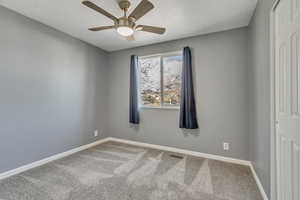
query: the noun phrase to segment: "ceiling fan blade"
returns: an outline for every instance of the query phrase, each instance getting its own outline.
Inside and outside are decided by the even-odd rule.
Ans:
[[[113,20],[113,21],[117,21],[118,19],[114,16],[108,12],[98,6],[93,3],[89,1],[86,1],[86,0],[81,3],[88,7],[100,13]]]
[[[136,30],[141,31],[149,32],[159,34],[164,34],[166,30],[165,28],[150,26],[142,25],[138,25],[136,28]]]
[[[143,16],[152,9],[154,8],[154,6],[150,1],[146,0],[142,0],[141,2],[133,11],[129,16],[130,17],[134,18],[136,20],[140,19]]]
[[[128,41],[135,41],[135,39],[134,35],[130,35],[132,36],[127,36],[126,39]]]
[[[111,29],[115,28],[115,26],[99,26],[101,27],[97,27],[89,28],[90,31],[100,31],[104,30]]]

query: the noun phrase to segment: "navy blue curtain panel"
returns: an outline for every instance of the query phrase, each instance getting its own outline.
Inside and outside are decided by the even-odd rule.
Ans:
[[[181,94],[180,115],[180,119],[179,126],[180,128],[189,129],[198,129],[197,115],[196,110],[195,99],[193,81],[192,62],[192,58],[191,51],[189,47],[185,47],[183,50],[183,64],[182,73]]]
[[[138,57],[134,55],[131,56],[130,71],[130,95],[129,93],[130,98],[130,102],[129,109],[130,107],[129,116],[129,122],[133,124],[139,124],[140,120],[139,114],[138,95]]]

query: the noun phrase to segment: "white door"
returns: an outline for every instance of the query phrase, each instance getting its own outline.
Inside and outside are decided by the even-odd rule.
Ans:
[[[280,0],[280,1],[275,9],[275,63],[276,69],[275,74],[276,92],[276,136],[277,174],[277,190],[278,200],[300,200],[300,0]]]

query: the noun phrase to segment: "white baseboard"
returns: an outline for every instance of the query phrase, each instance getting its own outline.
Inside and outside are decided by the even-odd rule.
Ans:
[[[108,138],[104,138],[106,139],[101,139],[95,142],[85,145],[75,148],[65,152],[60,153],[32,163],[28,164],[12,170],[2,173],[0,173],[0,180],[23,172],[36,167],[43,165],[55,160],[65,157],[70,155],[84,150],[100,144],[108,141]]]
[[[233,158],[220,156],[216,155],[181,149],[173,147],[158,145],[140,142],[122,139],[111,137],[101,139],[95,142],[75,148],[65,152],[60,153],[44,159],[31,163],[9,171],[0,174],[0,180],[23,172],[28,170],[48,163],[53,161],[70,155],[84,150],[103,143],[112,141],[113,142],[118,142],[143,147],[149,148],[178,153],[199,157],[211,159],[226,162],[243,165],[249,166],[252,172],[259,189],[264,200],[269,200],[260,181],[257,175],[251,162],[246,160],[242,160]]]
[[[246,160],[242,160],[233,158],[220,156],[211,154],[204,153],[193,151],[166,146],[152,144],[134,141],[122,139],[111,137],[109,137],[108,140],[111,141],[129,144],[137,146],[150,148],[155,149],[177,153],[185,154],[197,157],[201,157],[216,160],[243,165],[250,166],[251,164],[251,162]]]
[[[268,200],[268,198],[263,187],[261,182],[260,179],[259,179],[257,174],[251,162],[250,168],[251,170],[257,185],[263,198],[263,200]]]

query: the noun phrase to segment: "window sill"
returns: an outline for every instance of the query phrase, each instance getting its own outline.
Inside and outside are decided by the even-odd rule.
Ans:
[[[180,110],[180,107],[166,107],[168,106],[162,107],[155,107],[145,106],[141,106],[140,109],[143,110],[153,109],[156,110]]]

